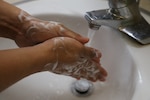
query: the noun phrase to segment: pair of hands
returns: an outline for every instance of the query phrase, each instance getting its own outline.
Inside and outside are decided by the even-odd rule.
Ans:
[[[104,81],[106,76],[107,76],[107,73],[104,68],[100,65],[100,61],[101,53],[97,50],[96,49],[84,46],[84,44],[88,42],[88,38],[83,37],[80,35],[70,30],[61,24],[56,22],[52,22],[40,20],[31,16],[28,16],[24,15],[21,20],[23,22],[28,22],[25,33],[21,34],[18,34],[15,39],[16,44],[20,47],[32,46],[41,43],[45,44],[49,44],[51,47],[51,54],[49,55],[52,59],[53,57],[53,63],[49,63],[44,66],[46,70],[59,74],[68,75],[74,77],[78,79],[83,78],[85,78],[92,81],[98,81],[96,80]],[[31,20],[26,20],[29,19]]]

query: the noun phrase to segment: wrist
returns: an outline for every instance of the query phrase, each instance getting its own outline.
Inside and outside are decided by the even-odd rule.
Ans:
[[[21,24],[20,27],[22,34],[26,35],[27,34],[29,29],[34,26],[32,24],[35,19],[35,18],[30,15],[24,11],[20,11],[19,15],[18,16],[19,23]]]
[[[2,30],[0,34],[0,36],[8,38],[15,39],[16,36],[19,35],[24,35],[26,32],[26,30],[29,26],[28,22],[29,24],[29,21],[25,19],[30,16],[29,14],[14,6],[9,4],[9,3],[4,2],[6,1],[0,1],[0,16],[1,14],[0,19],[0,30]],[[24,19],[27,21],[21,21],[24,20]]]
[[[0,9],[0,29],[1,31],[0,36],[8,38],[15,39],[16,35],[20,34],[22,33],[21,29],[22,23],[20,23],[19,19],[18,21],[18,16],[21,10],[21,9],[18,8],[14,6],[9,4],[9,3],[4,2],[6,1],[0,1],[0,6],[1,4]]]
[[[36,57],[40,59],[36,60],[40,63],[38,64],[37,62],[35,66],[38,66],[38,68],[36,67],[35,69],[39,69],[36,71],[40,72],[38,71],[45,71],[45,66],[50,63],[51,63],[55,62],[52,60],[56,59],[53,57],[55,57],[53,53],[52,52],[52,46],[49,42],[45,41],[46,42],[41,43],[32,47],[34,47],[34,50],[36,50],[37,54],[38,57]],[[50,41],[52,40],[47,40]]]
[[[4,15],[5,18],[2,17],[4,16],[0,17],[0,29],[1,31],[0,36],[8,38],[15,39],[16,35],[21,32],[17,29],[20,29],[15,26],[20,26],[15,24],[17,24],[16,20],[13,19],[7,16],[5,17]]]

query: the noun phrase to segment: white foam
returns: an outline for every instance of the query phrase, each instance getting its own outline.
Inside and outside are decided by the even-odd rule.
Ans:
[[[70,75],[76,77],[91,78],[93,78],[95,81],[97,77],[95,76],[97,75],[101,72],[100,71],[98,68],[97,64],[93,61],[92,60],[91,58],[86,57],[86,55],[79,55],[77,56],[82,56],[75,62],[70,64],[66,63],[60,63],[58,59],[59,59],[60,55],[59,57],[59,49],[63,49],[65,54],[67,55],[76,56],[78,55],[74,55],[70,54],[70,53],[65,46],[66,45],[64,41],[64,37],[58,37],[60,38],[56,38],[52,39],[54,40],[54,47],[53,49],[56,54],[57,58],[56,56],[57,62],[50,66],[48,66],[52,68],[52,70],[51,71],[55,73],[59,73],[65,75]],[[96,55],[94,56],[98,57],[98,51],[94,50],[93,51]]]
[[[43,21],[33,17],[29,15],[25,12],[22,10],[21,10],[19,15],[18,16],[19,21],[22,23],[28,22],[29,24],[28,30],[27,28],[26,31],[27,29],[26,34],[29,34],[30,32],[33,28],[38,30],[39,29],[47,30],[47,32],[55,30],[52,28],[59,27],[59,30],[52,32],[49,33],[58,34],[61,36],[63,36],[63,33],[61,33],[65,31],[65,27],[64,29],[61,24],[57,22],[51,21]]]
[[[87,58],[82,55],[79,55],[82,57],[78,59],[79,60],[71,64],[60,63],[58,60],[59,58],[59,52],[56,51],[59,49],[63,49],[67,55],[72,55],[69,51],[68,52],[66,47],[65,49],[64,37],[60,37],[62,38],[57,38],[53,39],[54,41],[54,45],[53,52],[54,50],[57,56],[56,59],[57,59],[56,63],[50,63],[45,65],[45,67],[49,67],[53,70],[51,71],[54,72],[60,73],[65,75],[69,75],[85,77],[87,78],[90,77],[95,78],[95,75],[100,72],[99,71],[97,68],[96,64],[92,61],[90,60],[92,59]],[[30,34],[31,37],[34,34],[32,33],[37,34],[34,32],[30,33],[32,29],[40,29],[42,28],[48,30],[46,31],[50,31],[57,26],[58,28],[59,26],[59,32],[55,34],[57,34],[64,35],[62,34],[61,33],[66,30],[57,22],[51,21],[48,22],[39,20],[31,16],[30,16],[26,13],[23,11],[22,10],[18,16],[18,20],[19,18],[20,22],[24,23],[24,22],[28,21],[30,25],[30,28],[29,26],[26,32],[26,34]],[[88,35],[90,39],[93,38],[94,34],[89,32]],[[92,52],[96,53],[96,57],[98,57],[98,53],[95,51]],[[82,74],[83,70],[85,75],[82,75],[83,73]],[[59,43],[60,45],[57,44]],[[62,67],[60,68],[57,67]],[[37,20],[37,22],[35,21]],[[74,56],[76,56],[75,54]],[[90,46],[90,43],[89,44]]]

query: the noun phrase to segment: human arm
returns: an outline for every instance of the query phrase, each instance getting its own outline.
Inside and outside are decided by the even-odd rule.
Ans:
[[[5,1],[0,1],[0,27],[1,33],[0,31],[0,36],[12,39],[19,45],[17,46],[24,47],[29,46],[31,47],[9,50],[1,50],[0,53],[0,80],[1,84],[0,87],[0,91],[1,91],[23,78],[32,74],[38,72],[45,70],[53,72],[59,74],[69,75],[71,76],[79,79],[80,77],[88,79],[94,81],[99,80],[104,81],[106,75],[107,75],[106,71],[102,68],[100,64],[99,63],[100,56],[99,52],[98,54],[99,55],[94,57],[96,51],[93,49],[85,47],[81,44],[87,43],[88,39],[80,36],[80,35],[73,32],[61,24],[53,22],[45,21],[32,17],[32,16],[18,8],[4,2]],[[62,40],[63,36],[65,39],[63,41],[64,42],[66,47],[68,47],[64,50],[68,52],[65,53],[61,51],[62,47],[63,47]],[[55,43],[57,40],[59,40],[58,43],[58,47],[62,46],[56,50],[54,50],[55,45],[51,45]],[[70,37],[75,39],[65,38],[65,37]],[[95,67],[90,66],[94,63]],[[57,39],[53,37],[61,37]],[[74,49],[70,49],[70,47],[74,47]],[[62,55],[56,57],[57,54]],[[68,66],[67,68],[62,65],[64,65]],[[45,26],[49,27],[47,28],[43,27]],[[82,68],[78,67],[82,65]],[[75,41],[74,39],[78,40],[79,41]],[[85,67],[88,65],[88,68]],[[72,69],[72,65],[74,65],[73,67]],[[91,71],[88,69],[92,69]],[[39,45],[34,45],[37,44]],[[75,72],[78,71],[77,73]]]
[[[0,50],[0,92],[13,84],[22,79],[25,77],[37,72],[41,71],[43,67],[47,62],[45,61],[47,53],[47,48],[42,45],[39,44],[39,45],[29,47],[13,49],[5,50]]]
[[[88,42],[88,38],[83,37],[80,35],[72,31],[66,27],[62,24],[57,22],[47,21],[41,20],[36,18],[32,16],[26,12],[12,5],[7,3],[2,0],[0,0],[0,28],[1,32],[0,33],[0,37],[4,37],[9,38],[15,40],[15,41],[19,47],[31,46],[42,42],[46,40],[50,39],[54,37],[70,37],[75,39],[79,41],[84,44],[84,43]]]
[[[78,79],[81,78],[85,78],[92,81],[101,80],[99,81],[104,81],[106,76],[107,76],[107,72],[102,68],[100,64],[100,60],[101,54],[96,50],[92,48],[86,47],[82,44],[74,39],[65,37],[57,37],[59,38],[54,38],[46,41],[37,45],[29,47],[15,49],[7,50],[1,50],[0,53],[0,84],[0,91],[4,90],[5,89],[16,82],[24,78],[25,77],[38,72],[44,71],[48,71],[59,74],[72,76]],[[69,47],[72,46],[72,48]]]

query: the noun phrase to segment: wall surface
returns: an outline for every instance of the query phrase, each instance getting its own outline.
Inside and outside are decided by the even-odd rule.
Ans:
[[[140,7],[148,13],[150,14],[150,0],[141,0],[140,5]]]
[[[6,1],[10,3],[14,3],[19,1],[23,1],[21,0],[3,0]]]

